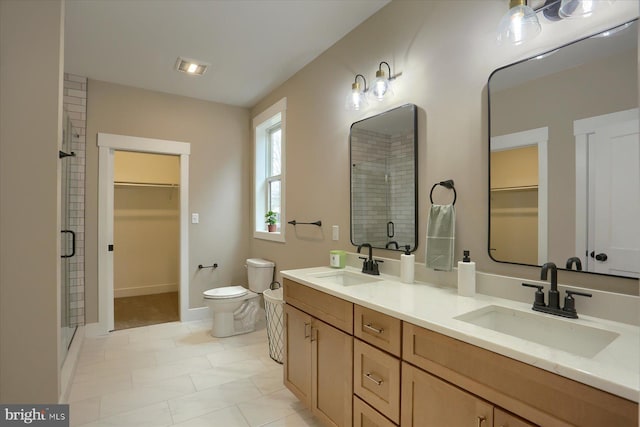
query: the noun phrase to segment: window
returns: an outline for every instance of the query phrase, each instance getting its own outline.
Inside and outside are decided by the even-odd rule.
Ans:
[[[269,240],[284,242],[285,204],[285,163],[284,159],[286,134],[285,121],[286,97],[253,119],[255,157],[254,174],[255,178],[254,185],[254,237]],[[275,231],[269,232],[264,216],[270,211],[274,212],[276,218]]]

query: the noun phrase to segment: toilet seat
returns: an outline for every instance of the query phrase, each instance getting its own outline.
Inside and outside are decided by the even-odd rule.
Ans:
[[[243,296],[249,293],[248,289],[241,286],[228,286],[226,287],[216,288],[208,290],[204,292],[204,298],[209,299],[224,299],[235,298]]]

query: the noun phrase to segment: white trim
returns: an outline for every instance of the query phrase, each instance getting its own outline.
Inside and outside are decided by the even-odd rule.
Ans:
[[[157,284],[138,286],[133,286],[124,288],[114,289],[114,298],[119,298],[136,296],[149,295],[179,291],[178,283],[166,283],[162,284]]]
[[[113,242],[113,191],[114,181],[113,176],[114,150],[131,151],[161,154],[180,155],[180,161],[180,246],[179,287],[180,315],[181,321],[189,317],[189,285],[188,262],[189,258],[188,229],[189,161],[190,143],[126,136],[102,133],[98,133],[99,161],[98,240],[98,293],[99,297],[98,334],[105,334],[114,329],[113,310],[113,253],[107,251],[107,245]]]
[[[60,373],[60,382],[61,388],[58,403],[66,403],[69,401],[69,397],[79,358],[81,348],[84,340],[85,332],[85,326],[79,325],[76,329],[71,345],[68,351]]]
[[[588,221],[589,214],[594,215],[588,210],[594,208],[589,206],[589,190],[588,186],[589,180],[589,135],[594,134],[598,129],[614,124],[638,119],[639,109],[635,108],[578,120],[574,120],[575,154],[576,180],[575,231],[575,252],[582,261],[583,269],[589,271],[590,261],[586,253],[589,247],[593,247],[593,242],[587,241],[594,238],[588,231],[589,226]]]
[[[254,162],[253,166],[254,176],[252,188],[253,220],[252,229],[254,238],[284,243],[286,239],[286,142],[286,117],[287,99],[283,98],[252,119],[254,135],[253,140],[253,146]],[[258,146],[264,137],[263,132],[276,123],[275,117],[278,116],[282,133],[281,134],[281,199],[280,224],[279,231],[270,233],[265,230],[259,230],[260,226],[265,226],[262,212],[265,211],[258,208],[258,197],[256,190],[258,186],[262,181],[258,182],[259,178],[259,162],[261,158],[258,152]]]
[[[495,137],[491,137],[490,146],[492,152],[496,152],[516,148],[537,145],[538,149],[538,255],[538,264],[542,264],[548,261],[548,127],[542,127]]]

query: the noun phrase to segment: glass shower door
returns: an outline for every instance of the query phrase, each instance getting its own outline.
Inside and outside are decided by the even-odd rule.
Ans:
[[[60,303],[61,313],[61,331],[60,360],[62,365],[65,359],[77,326],[71,320],[71,289],[73,276],[72,267],[72,262],[76,254],[76,235],[70,220],[70,210],[71,206],[70,197],[71,171],[75,155],[71,150],[71,138],[72,132],[70,120],[65,115],[62,150],[58,153],[61,163],[61,202],[60,206],[61,212],[61,258],[60,262],[61,286],[61,299]]]

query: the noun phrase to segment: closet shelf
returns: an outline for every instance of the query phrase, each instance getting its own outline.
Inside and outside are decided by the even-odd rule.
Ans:
[[[534,185],[530,186],[523,186],[509,187],[505,187],[491,188],[491,192],[495,192],[514,191],[533,191],[538,190],[538,186],[537,185]]]
[[[114,185],[118,187],[144,187],[167,188],[179,188],[179,184],[165,183],[148,183],[136,182],[118,181],[114,181]]]

